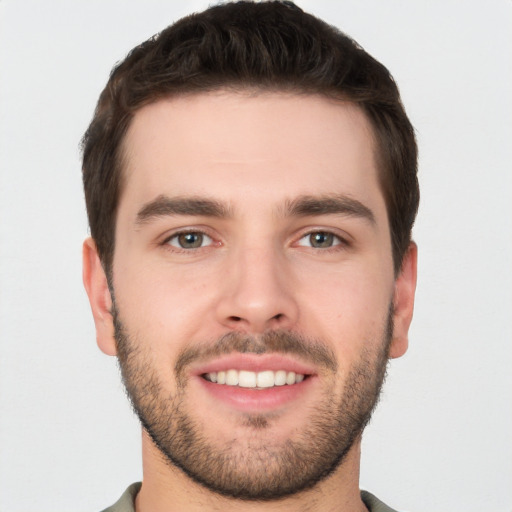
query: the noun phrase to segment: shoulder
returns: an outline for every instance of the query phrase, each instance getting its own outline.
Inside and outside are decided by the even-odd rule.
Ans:
[[[137,482],[129,486],[118,501],[113,505],[109,507],[101,512],[135,512],[135,498],[141,487],[141,483]]]
[[[370,512],[398,512],[385,504],[369,492],[365,491],[361,491],[361,497],[363,502]]]
[[[139,482],[129,486],[117,502],[113,505],[103,510],[102,512],[135,512],[135,498],[141,487],[141,483]],[[363,502],[370,512],[396,512],[373,495],[366,491],[361,491],[361,497]]]

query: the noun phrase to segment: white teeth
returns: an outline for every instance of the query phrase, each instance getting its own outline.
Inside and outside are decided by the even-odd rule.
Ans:
[[[275,373],[275,385],[277,386],[281,386],[286,384],[287,371],[281,370],[276,372]]]
[[[296,376],[295,372],[288,372],[286,379],[286,384],[291,385],[295,383],[295,376]]]
[[[238,385],[239,381],[238,376],[238,371],[234,370],[228,370],[226,373],[226,384],[229,385],[234,386]]]
[[[241,387],[251,388],[256,387],[256,383],[257,377],[255,373],[254,372],[246,371],[241,371],[239,372],[238,373],[238,385]],[[231,373],[231,371],[236,372],[236,370],[230,370]]]
[[[256,378],[257,382],[257,387],[262,388],[266,388],[273,387],[275,383],[275,381],[274,372],[269,370],[270,371],[263,371],[258,373]]]
[[[258,372],[250,372],[252,371],[230,369],[226,371],[212,372],[206,374],[205,378],[211,382],[219,384],[224,384],[232,386],[238,386],[246,388],[256,388],[260,389],[286,385],[291,385],[302,382],[305,378],[305,374],[297,374],[293,371],[288,372],[284,370],[273,371],[269,370]]]

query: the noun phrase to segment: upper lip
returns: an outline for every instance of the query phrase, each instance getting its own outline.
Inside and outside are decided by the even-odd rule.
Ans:
[[[196,375],[201,375],[214,372],[225,371],[232,369],[259,372],[269,370],[275,371],[282,370],[298,374],[311,375],[316,373],[313,367],[307,364],[285,354],[278,354],[274,353],[261,355],[249,353],[236,353],[223,356],[221,356],[205,363],[193,367],[192,373]]]

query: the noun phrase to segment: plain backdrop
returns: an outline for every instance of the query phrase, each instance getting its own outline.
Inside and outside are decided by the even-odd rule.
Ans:
[[[416,128],[420,151],[421,208],[414,234],[420,248],[417,302],[408,355],[392,362],[382,401],[364,437],[361,484],[395,508],[415,512],[512,512],[512,489],[512,5],[512,1],[298,0],[299,5],[344,30],[390,69],[399,84],[405,105]],[[207,7],[208,1],[0,0],[0,512],[97,511],[116,501],[128,484],[141,478],[139,426],[124,395],[115,360],[102,354],[96,346],[93,322],[81,280],[81,242],[88,233],[81,183],[79,141],[91,118],[96,101],[111,68],[131,48],[185,14]]]

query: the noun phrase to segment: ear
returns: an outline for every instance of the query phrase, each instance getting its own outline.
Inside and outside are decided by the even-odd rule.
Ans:
[[[117,353],[114,332],[113,318],[111,313],[112,305],[112,300],[108,284],[106,275],[100,260],[95,242],[92,238],[87,238],[83,244],[83,281],[90,303],[96,329],[96,337],[98,346],[106,355],[116,355]]]
[[[406,351],[408,347],[408,333],[413,314],[415,293],[417,277],[417,245],[413,242],[411,242],[403,260],[400,272],[395,282],[394,300],[393,331],[393,336],[389,353],[389,358],[396,358],[402,356]]]

